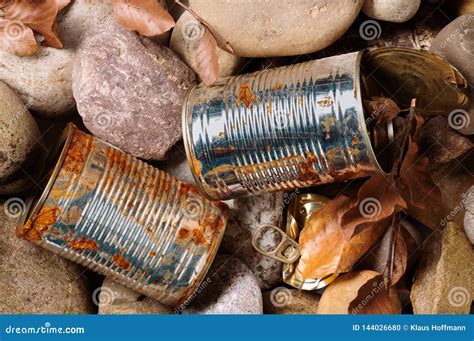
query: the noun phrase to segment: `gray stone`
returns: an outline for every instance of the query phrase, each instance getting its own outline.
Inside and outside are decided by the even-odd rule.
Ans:
[[[278,283],[282,281],[282,263],[271,258],[265,256],[255,250],[252,244],[252,237],[254,233],[261,225],[266,224],[275,225],[279,227],[283,216],[284,195],[281,191],[276,193],[266,194],[258,196],[240,198],[234,200],[230,206],[231,212],[222,243],[222,249],[226,252],[234,254],[246,264],[252,271],[255,275],[261,288],[265,290],[272,288]],[[263,247],[267,247],[276,246],[278,240],[274,234],[264,234],[264,240],[259,244]]]
[[[190,12],[185,12],[178,20],[171,36],[170,47],[183,61],[197,73],[198,71],[196,64],[196,52],[201,38],[204,31],[204,26],[199,23]],[[216,52],[217,52],[219,67],[219,76],[221,78],[233,75],[238,72],[242,65],[244,59],[235,55],[229,53],[218,47]]]
[[[75,105],[74,99],[72,94],[71,77],[71,68],[74,51],[66,49],[57,49],[46,47],[41,47],[36,55],[28,57],[19,57],[0,50],[0,80],[4,81],[9,87],[16,91],[25,104],[36,114],[42,117],[48,118],[52,118],[69,113],[74,109]]]
[[[363,3],[363,0],[346,0],[338,1],[316,0],[303,0],[292,2],[290,10],[287,1],[277,0],[270,1],[266,0],[240,1],[217,0],[213,1],[203,0],[189,0],[190,7],[226,39],[231,43],[237,55],[244,57],[255,57],[288,56],[305,54],[320,50],[330,45],[343,35],[345,31],[349,28],[359,13]]]
[[[29,112],[27,107],[15,93],[4,83],[0,81],[0,195],[6,195],[21,191],[32,185],[31,179],[34,175],[31,169],[38,158],[38,151],[42,143],[39,129],[35,121]]]
[[[183,143],[184,142],[180,141],[169,151],[170,152],[166,155],[167,159],[158,163],[157,167],[162,170],[174,176],[178,179],[183,181],[187,183],[195,184],[195,181],[190,169],[189,163],[187,159]]]
[[[465,195],[464,202],[466,213],[465,211],[464,222],[464,230],[469,239],[472,245],[473,243],[474,245],[474,186],[472,186],[466,193]]]
[[[284,287],[277,287],[270,291],[263,293],[263,305],[265,314],[316,314],[320,297],[315,292],[292,289]]]
[[[27,241],[18,239],[14,232],[18,221],[16,217],[21,211],[22,203],[19,198],[13,198],[7,203],[0,201],[0,313],[5,314],[78,314],[93,313],[92,297],[88,287],[87,279],[84,275],[84,269],[78,265],[74,264],[63,258],[33,245]]]
[[[474,273],[472,265],[474,261],[474,252],[472,246],[463,231],[455,223],[448,223],[444,231],[436,230],[425,242],[422,258],[417,270],[411,293],[411,300],[415,314],[469,314],[474,292]]]
[[[262,295],[256,279],[249,269],[240,260],[235,257],[226,255],[218,255],[210,269],[206,278],[201,284],[191,298],[182,306],[177,309],[184,314],[262,314],[263,310]]]
[[[195,83],[194,73],[168,49],[136,34],[119,28],[112,28],[85,38],[78,51],[73,68],[73,91],[79,112],[87,128],[97,136],[133,155],[145,159],[163,160],[166,153],[181,137],[181,108],[186,90]]]
[[[407,21],[413,17],[419,9],[422,0],[364,0],[363,10],[364,14],[365,14],[373,19],[386,21],[400,23]]]
[[[454,66],[461,72],[468,82],[470,87],[470,94],[471,104],[467,112],[460,112],[452,114],[453,119],[457,118],[459,127],[457,131],[469,135],[474,134],[474,69],[472,66],[472,61],[474,57],[474,13],[467,14],[457,18],[445,27],[437,36],[433,42],[430,51],[442,57]]]
[[[94,300],[96,304],[99,303],[99,314],[169,314],[173,312],[173,308],[171,307],[165,306],[154,300],[148,297],[144,297],[138,293],[116,282],[109,278],[105,278],[101,288],[94,292]]]

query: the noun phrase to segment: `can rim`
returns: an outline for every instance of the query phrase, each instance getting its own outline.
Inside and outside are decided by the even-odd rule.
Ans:
[[[378,172],[385,176],[389,175],[390,171],[384,170],[379,161],[375,152],[373,144],[370,138],[369,132],[367,126],[364,107],[362,101],[363,94],[362,93],[361,71],[362,65],[362,58],[365,53],[370,50],[367,49],[357,52],[356,62],[355,77],[355,86],[359,93],[360,94],[356,95],[357,106],[361,132],[364,143],[367,147],[368,155],[372,164],[376,167]],[[388,121],[386,128],[391,143],[394,137],[393,130],[393,121]]]
[[[72,139],[74,132],[77,128],[73,123],[68,123],[66,127],[59,138],[56,146],[51,153],[51,157],[46,160],[46,167],[51,169],[43,176],[42,183],[46,182],[44,189],[35,191],[33,195],[29,196],[25,204],[25,208],[18,222],[19,226],[24,226],[30,217],[38,213],[49,195],[67,155]]]
[[[216,200],[216,198],[212,197],[203,186],[203,182],[196,173],[194,166],[192,162],[194,153],[194,148],[191,142],[191,133],[188,128],[187,124],[188,114],[188,109],[189,99],[193,90],[194,90],[201,84],[197,84],[188,89],[185,94],[183,103],[182,108],[182,124],[183,142],[185,150],[187,162],[189,168],[193,177],[195,184],[206,198],[210,200]]]

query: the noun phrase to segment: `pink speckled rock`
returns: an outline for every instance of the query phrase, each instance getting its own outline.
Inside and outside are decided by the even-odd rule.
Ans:
[[[77,107],[86,127],[97,136],[133,155],[148,160],[159,160],[164,158],[166,153],[181,137],[181,106],[186,90],[195,83],[195,75],[172,51],[134,33],[116,27],[112,27],[97,34],[86,36],[79,48],[73,66],[73,93],[77,103]]]

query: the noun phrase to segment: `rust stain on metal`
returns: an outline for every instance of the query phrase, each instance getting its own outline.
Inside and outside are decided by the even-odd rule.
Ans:
[[[155,257],[156,256],[156,252],[152,251],[148,254],[152,257]]]
[[[39,212],[36,216],[28,220],[24,226],[24,227],[17,229],[17,236],[24,238],[31,240],[41,240],[44,233],[51,228],[51,227],[56,221],[59,215],[59,208],[53,207],[43,206]]]
[[[114,255],[112,258],[115,263],[121,268],[125,270],[127,270],[131,267],[130,263],[122,256],[123,251],[119,253]]]
[[[76,131],[73,137],[67,154],[65,160],[63,168],[66,172],[70,172],[74,174],[80,174],[84,166],[85,159],[84,155],[88,155],[90,153],[92,146],[92,136],[91,136],[79,131]]]
[[[67,245],[68,245],[76,249],[83,250],[97,250],[98,247],[96,242],[92,240],[90,240],[84,237],[80,238],[82,239],[76,240],[71,240],[67,241]]]
[[[178,239],[181,240],[188,238],[188,237],[190,233],[190,231],[189,230],[184,228],[180,228],[178,231]]]
[[[316,103],[320,106],[324,108],[331,107],[333,104],[333,99],[329,96],[325,96],[327,97],[324,97]]]
[[[195,245],[207,245],[211,244],[209,242],[204,235],[199,229],[193,229],[192,234],[192,239]]]
[[[252,108],[252,104],[255,100],[256,102],[256,97],[249,85],[247,81],[246,81],[240,86],[239,93],[239,97],[237,101],[238,106],[239,105],[243,103],[245,107],[249,109]]]

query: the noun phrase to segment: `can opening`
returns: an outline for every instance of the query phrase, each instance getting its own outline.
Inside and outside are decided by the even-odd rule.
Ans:
[[[19,220],[19,226],[23,226],[30,218],[38,212],[49,194],[67,154],[68,149],[72,139],[75,126],[72,124],[68,124],[64,130],[55,146],[46,158],[45,163],[45,172],[39,182],[42,189],[35,189],[32,195],[28,199],[26,203],[25,208]]]
[[[396,148],[394,140],[395,133],[392,121],[381,124],[376,122],[376,117],[366,112],[363,107],[367,131],[375,157],[380,167],[385,173],[389,173],[392,169],[396,152]],[[368,54],[364,53],[362,57],[360,78],[361,82],[361,94],[362,98],[367,97],[388,97],[375,78],[372,71],[367,62]]]

